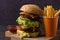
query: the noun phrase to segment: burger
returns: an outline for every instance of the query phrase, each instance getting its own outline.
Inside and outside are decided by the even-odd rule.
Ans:
[[[20,8],[20,12],[21,11],[19,14],[21,15],[16,19],[16,21],[19,25],[17,28],[17,33],[20,38],[30,37],[34,38],[35,37],[39,37],[37,36],[42,34],[41,27],[41,15],[42,11],[41,11],[40,7],[34,4],[26,4],[24,5]]]

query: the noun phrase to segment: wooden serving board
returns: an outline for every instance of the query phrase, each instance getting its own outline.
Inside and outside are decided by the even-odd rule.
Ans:
[[[5,37],[10,37],[11,39],[12,40],[48,40],[54,38],[52,37],[43,37],[31,38],[26,38],[22,39],[16,34],[14,34],[8,31],[5,32]]]
[[[31,38],[26,38],[22,39],[18,37],[20,36],[16,35],[12,35],[11,38],[11,40],[49,40],[53,38],[51,37],[43,37]]]

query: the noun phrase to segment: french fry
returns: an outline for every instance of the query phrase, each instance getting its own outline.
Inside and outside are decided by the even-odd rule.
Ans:
[[[53,7],[51,6],[47,6],[47,17],[53,17],[54,11]]]
[[[50,17],[57,17],[59,15],[60,11],[60,10],[56,10],[51,6],[46,6],[48,7],[44,7],[44,9],[43,16]]]
[[[46,8],[45,6],[44,9],[43,16],[47,16],[47,15],[46,12],[47,14]]]
[[[53,8],[52,7],[52,12],[54,18],[55,11],[56,13],[57,11]]]
[[[56,14],[58,10],[54,10],[54,16]]]
[[[60,10],[58,11],[56,12],[58,13],[55,13],[54,17],[57,17],[59,15],[60,11]]]

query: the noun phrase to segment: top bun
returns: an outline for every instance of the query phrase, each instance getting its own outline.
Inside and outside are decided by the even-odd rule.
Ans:
[[[34,4],[25,4],[27,5],[23,5],[20,9],[20,11],[31,13],[39,15],[39,13],[40,15],[42,11],[40,7]]]

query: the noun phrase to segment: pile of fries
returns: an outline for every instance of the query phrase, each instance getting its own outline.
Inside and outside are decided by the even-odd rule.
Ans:
[[[44,9],[43,16],[48,17],[53,17],[51,18],[56,17],[59,15],[60,11],[60,10],[55,10],[52,6],[48,5],[50,6],[44,7]]]

